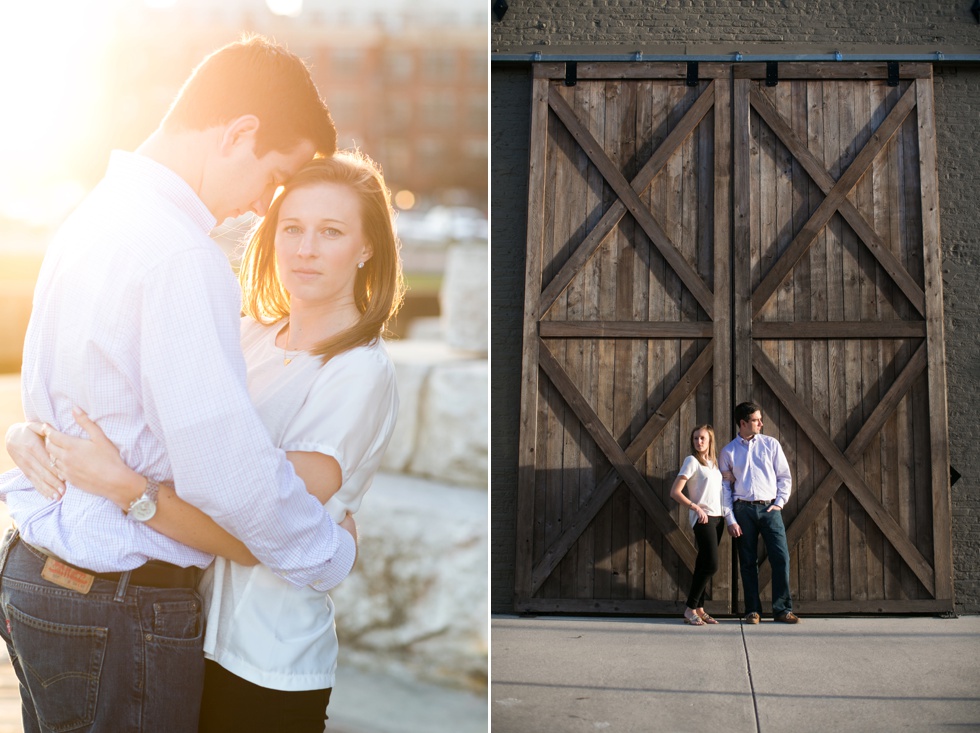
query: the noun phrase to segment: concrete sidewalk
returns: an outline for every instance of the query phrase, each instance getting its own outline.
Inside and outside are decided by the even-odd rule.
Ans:
[[[764,620],[759,626],[743,626],[738,620],[724,619],[715,627],[689,627],[679,619],[618,619],[496,616],[491,620],[491,730],[495,733],[575,733],[579,731],[725,731],[729,733],[767,733],[779,731],[980,731],[980,615],[946,619],[926,617],[900,618],[806,618],[796,627]]]

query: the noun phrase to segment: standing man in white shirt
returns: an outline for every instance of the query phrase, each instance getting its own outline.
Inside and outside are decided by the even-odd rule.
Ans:
[[[135,153],[113,152],[106,175],[53,238],[39,276],[24,350],[23,397],[26,418],[84,438],[71,413],[75,406],[84,410],[120,449],[127,464],[149,478],[145,494],[124,513],[107,500],[69,486],[62,500],[49,503],[16,469],[0,478],[0,493],[17,525],[0,554],[0,630],[21,683],[25,730],[152,731],[171,733],[196,730],[204,666],[201,606],[195,583],[212,556],[158,534],[143,523],[155,514],[158,482],[174,481],[179,495],[245,542],[258,560],[295,585],[328,590],[349,574],[356,553],[353,523],[337,523],[297,477],[284,453],[274,447],[248,396],[239,337],[241,297],[227,258],[208,235],[217,222],[251,211],[263,216],[278,186],[317,154],[332,155],[336,146],[335,128],[302,60],[263,38],[249,38],[220,49],[203,61],[184,85],[162,123]]]
[[[737,543],[746,613],[744,623],[759,624],[761,611],[758,574],[758,539],[761,533],[772,569],[772,610],[775,621],[794,624],[800,619],[793,613],[789,574],[790,558],[782,515],[782,510],[789,498],[792,486],[791,472],[780,443],[774,438],[764,435],[761,408],[753,402],[743,402],[736,406],[734,416],[738,429],[737,437],[722,449],[718,464],[723,475],[722,504],[729,534],[738,539]]]

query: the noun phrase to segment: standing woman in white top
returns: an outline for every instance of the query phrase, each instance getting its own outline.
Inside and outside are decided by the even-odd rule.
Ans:
[[[394,369],[381,340],[385,325],[401,303],[403,284],[389,192],[375,163],[360,153],[341,153],[312,161],[287,182],[248,243],[240,271],[243,299],[242,343],[250,395],[278,447],[285,450],[295,471],[338,521],[356,511],[378,468],[393,429],[398,405]],[[245,547],[212,520],[178,498],[172,487],[160,488],[158,510],[148,524],[161,533],[218,556],[200,585],[207,614],[205,634],[206,677],[201,710],[200,733],[292,731],[322,732],[338,657],[333,604],[327,593],[292,585],[255,561]],[[47,450],[60,475],[39,476],[34,485],[54,499],[64,493],[64,483],[110,498],[125,512],[147,487],[147,480],[125,466],[114,446],[86,415],[76,411],[76,419],[93,440],[71,438],[45,427]],[[31,471],[44,473],[35,458]]]
[[[689,508],[689,517],[694,533],[698,552],[684,616],[685,623],[696,626],[719,623],[703,609],[706,586],[718,568],[718,547],[724,531],[723,513],[721,502],[722,477],[718,467],[714,429],[709,425],[700,425],[693,430],[690,438],[692,453],[684,461],[669,495],[678,503]],[[688,493],[687,497],[682,493],[686,485]]]

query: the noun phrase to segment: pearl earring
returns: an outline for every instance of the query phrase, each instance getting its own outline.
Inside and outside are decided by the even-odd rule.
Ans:
[[[364,265],[364,263],[363,261],[358,263],[358,269],[363,269]]]

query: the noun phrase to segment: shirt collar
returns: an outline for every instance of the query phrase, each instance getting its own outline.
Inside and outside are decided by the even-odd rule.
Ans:
[[[215,217],[193,189],[182,177],[164,165],[146,156],[137,153],[119,150],[111,151],[106,177],[121,175],[131,180],[137,179],[153,189],[179,209],[188,215],[191,219],[205,234],[209,234],[214,228],[217,222]]]

